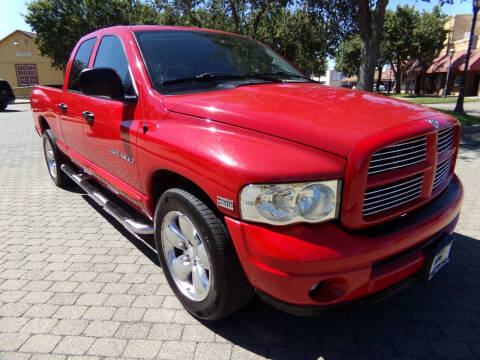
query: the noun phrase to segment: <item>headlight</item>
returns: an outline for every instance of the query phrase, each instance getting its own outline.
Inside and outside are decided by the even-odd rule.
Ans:
[[[246,185],[242,190],[240,196],[240,205],[241,215],[244,220],[267,223],[277,225],[284,225],[299,222],[308,222],[313,223],[320,222],[336,218],[338,216],[339,194],[340,179],[307,183]]]

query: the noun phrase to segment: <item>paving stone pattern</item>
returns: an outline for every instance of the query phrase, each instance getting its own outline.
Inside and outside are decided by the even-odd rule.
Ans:
[[[319,359],[467,359],[480,358],[480,146],[480,127],[466,129],[456,170],[465,184],[464,210],[456,231],[457,239],[452,255],[452,262],[430,283],[417,283],[383,303],[355,313],[316,318],[303,318],[284,314],[256,300],[238,314],[213,324],[199,322],[183,310],[168,286],[151,248],[125,231],[110,217],[96,207],[79,189],[62,190],[52,185],[45,167],[40,139],[34,131],[28,104],[15,104],[0,116],[0,359],[102,359],[127,358],[150,359]]]

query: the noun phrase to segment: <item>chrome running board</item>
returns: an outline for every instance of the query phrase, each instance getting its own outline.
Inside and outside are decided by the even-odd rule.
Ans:
[[[108,198],[104,195],[90,182],[91,178],[88,174],[75,172],[68,164],[61,164],[61,170],[75,182],[79,186],[100,206],[109,214],[122,224],[128,230],[134,233],[145,235],[153,234],[154,228],[153,223],[139,214],[137,215],[130,213]]]

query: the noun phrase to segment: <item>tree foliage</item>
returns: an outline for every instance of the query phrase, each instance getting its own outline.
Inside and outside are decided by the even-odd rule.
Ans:
[[[386,7],[389,0],[353,0],[355,7],[355,17],[361,41],[360,54],[360,61],[358,81],[358,88],[362,90],[369,91],[373,91],[373,79],[379,53],[380,44],[385,16]]]
[[[414,30],[414,36],[416,44],[413,56],[420,64],[422,72],[422,78],[424,72],[431,66],[435,58],[437,58],[444,46],[444,42],[447,34],[447,30],[445,30],[445,25],[448,18],[446,14],[442,13],[440,7],[436,6],[432,12],[423,12],[420,16]],[[418,86],[415,92],[418,92],[419,88]]]
[[[150,0],[149,2],[137,0],[36,0],[29,4],[25,20],[37,34],[36,41],[41,54],[51,58],[54,66],[65,69],[70,52],[80,37],[99,28],[122,24],[153,24],[176,25],[217,29],[245,35],[263,42],[294,62],[299,67],[320,75],[325,72],[327,56],[333,56],[341,40],[353,27],[352,17],[350,13],[351,5],[348,0],[208,0]]]
[[[345,39],[341,44],[335,58],[335,71],[342,71],[342,64],[343,66],[343,74],[348,77],[353,76],[358,76],[359,72],[360,58],[361,41],[360,37],[358,33],[355,33]]]
[[[154,4],[160,15],[160,23],[172,25],[180,25],[209,28],[233,32],[251,37],[264,43],[294,62],[298,66],[303,69],[307,69],[316,74],[324,74],[326,67],[326,57],[334,55],[335,51],[343,37],[351,31],[353,24],[348,9],[352,8],[348,0],[335,0],[331,1],[315,0],[252,0],[155,0]]]
[[[350,51],[345,51],[345,69],[348,74],[359,73],[359,88],[366,90],[372,90],[374,68],[385,63],[384,48],[380,44],[385,18],[385,9],[389,0],[128,0],[34,0],[28,6],[25,20],[37,34],[36,42],[42,55],[50,57],[54,66],[64,69],[68,61],[69,54],[80,37],[90,32],[104,27],[123,24],[155,24],[178,25],[217,29],[245,35],[265,43],[291,60],[301,68],[309,70],[317,75],[324,74],[326,67],[326,57],[338,55],[337,48],[346,37],[345,46],[359,52],[360,61],[355,69]],[[452,0],[439,0],[439,4],[452,3]],[[429,49],[421,54],[431,54]],[[423,42],[428,46],[430,39]],[[428,62],[427,55],[424,63]]]
[[[407,5],[402,7],[398,6],[396,11],[387,11],[384,27],[383,40],[389,54],[387,60],[393,71],[396,81],[396,93],[400,93],[401,78],[401,74],[406,72],[413,64],[417,44],[414,34],[414,29],[418,23],[419,17],[418,11],[413,7]]]

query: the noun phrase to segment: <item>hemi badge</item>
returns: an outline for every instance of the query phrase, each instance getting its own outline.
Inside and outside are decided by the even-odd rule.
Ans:
[[[429,123],[436,129],[440,128],[439,127],[439,124],[437,120],[431,119],[427,119],[429,120],[425,120]]]
[[[217,205],[221,207],[225,208],[232,211],[234,210],[234,201],[220,196],[217,196]]]

